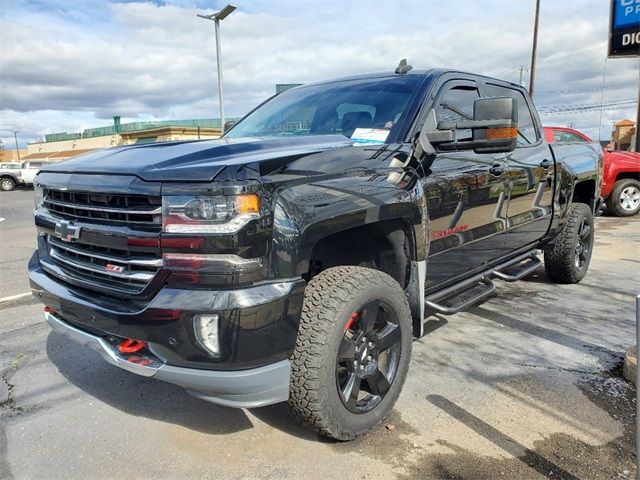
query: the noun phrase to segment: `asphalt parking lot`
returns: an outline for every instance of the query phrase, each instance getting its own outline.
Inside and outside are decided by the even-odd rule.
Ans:
[[[337,478],[475,478],[634,478],[634,389],[620,376],[624,350],[634,342],[634,297],[639,291],[640,217],[625,219],[602,216],[596,220],[596,249],[589,274],[579,286],[550,284],[543,271],[517,284],[500,283],[496,296],[464,313],[449,317],[430,317],[427,322],[428,334],[414,344],[412,365],[402,394],[386,424],[353,443],[334,443],[304,429],[289,418],[285,404],[250,410],[227,409],[194,399],[177,387],[134,375],[106,364],[98,355],[50,331],[41,318],[42,307],[30,299],[0,308],[0,479],[61,478],[239,478]],[[28,291],[26,263],[33,247],[35,231],[31,223],[32,191],[0,193],[0,298]]]

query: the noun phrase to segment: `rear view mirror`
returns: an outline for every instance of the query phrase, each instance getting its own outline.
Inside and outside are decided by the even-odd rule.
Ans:
[[[227,121],[229,122],[225,122],[223,128],[223,134],[227,133],[237,122],[238,121]]]

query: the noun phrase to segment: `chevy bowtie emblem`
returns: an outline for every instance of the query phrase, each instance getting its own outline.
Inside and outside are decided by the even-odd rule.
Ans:
[[[69,242],[79,239],[81,230],[81,227],[77,226],[74,226],[70,221],[61,220],[56,222],[55,229],[55,234],[63,240]]]

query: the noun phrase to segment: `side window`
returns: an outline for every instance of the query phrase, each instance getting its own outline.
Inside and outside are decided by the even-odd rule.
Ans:
[[[522,146],[535,143],[539,138],[536,126],[528,104],[522,92],[509,88],[492,84],[486,84],[487,95],[490,97],[501,97],[510,96],[516,100],[518,109],[518,145]]]
[[[448,89],[441,97],[436,108],[436,116],[439,128],[442,124],[443,127],[459,122],[466,121],[473,119],[473,109],[474,101],[480,97],[477,87],[471,86],[463,86],[459,85]],[[472,136],[471,130],[457,130],[458,140],[471,140]]]
[[[587,142],[587,140],[580,136],[570,132],[560,131],[553,131],[554,141],[557,143],[583,142]]]

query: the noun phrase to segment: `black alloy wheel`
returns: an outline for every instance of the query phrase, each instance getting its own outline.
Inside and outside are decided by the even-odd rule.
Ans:
[[[303,424],[329,437],[342,441],[351,440],[380,424],[389,413],[399,396],[409,368],[412,337],[412,318],[405,291],[394,278],[383,272],[359,266],[330,267],[315,275],[306,286],[296,345],[291,357],[291,373],[289,406],[294,417]]]
[[[375,300],[366,304],[349,318],[338,352],[336,363],[336,379],[340,397],[347,410],[358,414],[368,412],[377,406],[386,396],[396,375],[401,351],[401,329],[394,311],[385,303]]]
[[[588,262],[590,257],[591,243],[590,239],[591,235],[591,220],[588,218],[584,218],[579,226],[578,231],[575,249],[575,256],[574,260],[576,268],[580,271]]]

